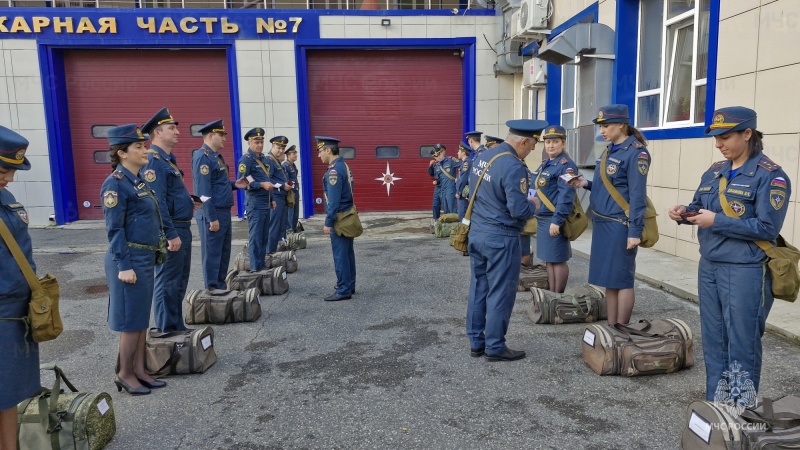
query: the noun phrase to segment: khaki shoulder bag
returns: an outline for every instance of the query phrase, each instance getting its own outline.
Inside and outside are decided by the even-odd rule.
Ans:
[[[54,339],[60,335],[63,330],[63,325],[59,311],[59,288],[58,281],[49,273],[39,280],[4,222],[0,219],[0,234],[11,252],[25,277],[32,291],[29,307],[29,315],[22,318],[4,318],[0,320],[22,320],[26,325],[26,332],[30,331],[35,342],[44,342]]]
[[[766,254],[769,259],[767,264],[772,277],[772,294],[776,298],[791,302],[795,301],[800,290],[800,273],[798,269],[798,261],[800,261],[800,251],[787,242],[779,234],[776,240],[777,245],[773,246],[769,241],[754,241]],[[731,208],[724,193],[727,186],[727,180],[722,175],[719,185],[719,201],[726,216],[738,219],[738,215]]]
[[[580,201],[576,195],[573,202],[573,207],[570,213],[566,218],[562,228],[563,235],[571,241],[576,240],[588,227],[588,218],[585,213]],[[555,206],[544,193],[542,190],[537,187],[536,190],[539,198],[551,212],[555,212]],[[534,183],[538,186],[539,175]]]
[[[646,209],[644,215],[644,226],[639,246],[645,248],[649,248],[655,245],[660,237],[656,220],[657,214],[654,206],[650,198],[646,196]],[[615,201],[623,210],[626,216],[630,219],[630,207],[628,203],[611,183],[606,174],[606,163],[608,155],[608,150],[605,151],[601,163],[601,177],[604,185],[609,193]],[[625,222],[626,226],[629,226],[629,222]]]

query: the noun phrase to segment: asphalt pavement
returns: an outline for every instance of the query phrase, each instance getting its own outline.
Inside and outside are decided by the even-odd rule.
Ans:
[[[355,241],[358,274],[356,295],[351,300],[329,303],[321,300],[332,292],[335,281],[329,239],[322,234],[319,217],[306,221],[309,248],[298,251],[299,271],[289,275],[290,291],[282,296],[261,296],[263,315],[257,322],[214,326],[217,363],[205,374],[167,377],[168,386],[140,398],[117,392],[113,382],[118,335],[107,328],[107,283],[102,269],[107,237],[101,223],[81,222],[64,228],[31,229],[39,275],[53,272],[62,285],[61,310],[66,330],[57,340],[41,344],[41,362],[56,362],[81,391],[111,393],[118,430],[108,449],[370,449],[381,448],[440,449],[581,448],[604,449],[679,449],[688,404],[704,397],[704,370],[697,305],[637,280],[637,300],[633,319],[680,318],[694,331],[695,367],[674,374],[633,378],[596,376],[581,359],[582,325],[535,325],[524,315],[531,294],[519,292],[507,339],[509,347],[527,351],[527,359],[515,362],[492,362],[470,357],[464,326],[470,260],[427,232],[427,214],[362,214],[367,232]],[[800,347],[773,335],[764,337],[764,365],[761,394],[774,397],[791,393],[800,383]],[[570,262],[570,288],[586,282],[589,261],[575,255]],[[202,288],[199,241],[195,238],[190,288]],[[234,255],[247,238],[246,222],[234,222]],[[43,373],[43,385],[52,384],[52,376]]]

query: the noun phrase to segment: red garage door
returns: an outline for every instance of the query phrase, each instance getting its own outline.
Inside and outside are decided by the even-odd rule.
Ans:
[[[166,106],[179,123],[180,138],[175,153],[178,163],[185,173],[184,181],[192,193],[191,152],[202,145],[202,138],[191,136],[190,126],[224,118],[227,129],[232,129],[227,62],[224,50],[67,50],[64,55],[70,125],[80,219],[98,219],[103,217],[100,190],[103,182],[111,170],[110,165],[101,159],[106,155],[96,152],[103,150],[107,154],[108,144],[102,133],[107,126],[131,123],[143,124],[160,108]],[[229,139],[222,153],[228,165],[235,167],[232,143]]]
[[[446,144],[448,155],[455,156],[462,130],[462,59],[452,50],[404,50],[308,51],[308,82],[311,135],[325,135],[342,139],[341,146],[355,148],[355,158],[347,160],[355,179],[355,197],[359,210],[430,210],[433,190],[432,179],[427,173],[430,157],[420,157],[420,147],[439,143]],[[326,167],[315,157],[312,166],[314,197],[322,197],[322,180]],[[384,180],[387,166],[394,179],[388,190]],[[316,212],[324,211],[323,205],[315,205]]]

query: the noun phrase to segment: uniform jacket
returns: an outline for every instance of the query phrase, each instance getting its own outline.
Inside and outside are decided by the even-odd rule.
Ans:
[[[629,204],[631,217],[627,218],[623,210],[616,202],[605,187],[600,173],[602,156],[597,160],[593,179],[586,188],[591,191],[590,200],[593,211],[602,216],[609,217],[629,222],[628,238],[641,238],[644,225],[644,215],[646,208],[646,185],[650,162],[650,155],[646,147],[633,136],[629,136],[617,149],[612,151],[613,144],[609,144],[606,151],[610,153],[607,159],[606,173],[611,183]]]
[[[228,169],[222,155],[214,151],[205,144],[194,152],[192,164],[193,172],[193,180],[195,195],[202,197],[211,197],[203,203],[202,210],[208,221],[217,221],[217,209],[228,209],[233,206],[233,197],[231,192],[236,189],[233,182],[228,179]]]
[[[323,178],[323,185],[325,196],[325,207],[326,213],[325,226],[332,227],[336,219],[336,213],[349,211],[353,205],[352,185],[353,181],[342,157],[338,157],[330,163],[326,172]]]
[[[284,170],[290,181],[294,183],[293,190],[295,191],[295,195],[299,195],[298,172],[297,166],[293,163],[288,161],[288,158],[283,164]]]
[[[535,204],[527,199],[529,184],[528,170],[523,162],[519,160],[515,151],[508,143],[503,143],[492,149],[483,151],[473,162],[469,177],[470,195],[475,197],[471,220],[471,230],[509,235],[519,235],[528,219],[534,216]],[[500,153],[504,154],[491,164],[476,192],[476,184],[481,173],[491,158]]]
[[[563,152],[553,160],[545,159],[541,164],[532,174],[534,184],[532,187],[541,191],[555,207],[555,212],[551,212],[549,208],[542,202],[536,213],[537,217],[552,217],[552,223],[561,226],[565,221],[567,216],[571,213],[577,190],[565,182],[560,176],[566,173],[578,175],[578,169],[576,165],[566,153]]]
[[[259,155],[249,148],[239,161],[237,178],[244,178],[251,176],[255,181],[250,184],[246,191],[246,206],[247,210],[266,210],[270,208],[270,191],[261,188],[261,183],[270,181],[270,166],[266,156],[263,153]]]
[[[791,192],[791,183],[785,172],[761,152],[746,161],[738,170],[734,177],[728,181],[725,195],[729,204],[738,217],[734,218],[726,216],[721,206],[719,196],[719,188],[721,177],[729,178],[732,165],[731,161],[727,160],[714,163],[704,174],[692,201],[687,210],[705,209],[716,213],[713,225],[707,228],[701,228],[697,230],[701,256],[714,262],[749,263],[759,263],[766,259],[765,253],[753,241],[762,240],[774,242],[782,228],[787,211],[787,205]]]
[[[462,195],[464,188],[468,186],[470,161],[471,160],[467,159],[466,160],[459,162],[458,168],[459,170],[458,175],[456,179],[456,184],[455,188],[457,194]],[[462,199],[466,199],[468,197],[462,196]]]
[[[161,233],[161,228],[155,196],[142,179],[119,164],[116,170],[104,182],[101,189],[101,195],[110,250],[119,271],[132,269],[129,253],[128,242],[157,247]]]
[[[434,164],[428,167],[428,173],[437,180],[437,185],[441,190],[455,194],[455,183],[456,171],[461,162],[447,156],[443,161]]]
[[[183,180],[183,172],[178,168],[174,154],[168,154],[158,146],[152,145],[147,155],[149,162],[142,170],[142,175],[146,184],[156,193],[163,224],[167,239],[173,239],[179,236],[173,225],[173,220],[191,221],[194,211],[193,202]]]
[[[270,164],[270,181],[275,184],[280,183],[282,186],[278,189],[273,190],[273,196],[278,197],[285,198],[287,192],[284,187],[289,179],[287,174],[281,162],[271,154],[266,156]]]
[[[32,257],[32,245],[28,230],[28,215],[23,205],[17,202],[14,196],[6,189],[1,189],[0,194],[0,219],[4,222],[35,273],[36,267]],[[31,295],[30,287],[4,240],[0,237],[0,257],[5,263],[3,275],[0,279],[0,299],[29,299]]]

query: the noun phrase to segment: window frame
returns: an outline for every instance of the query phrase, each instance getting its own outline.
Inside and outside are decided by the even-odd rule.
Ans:
[[[379,145],[375,147],[375,158],[380,160],[384,160],[399,159],[401,155],[401,150],[399,145]],[[379,149],[383,149],[386,148],[396,149],[396,156],[384,157],[379,155]]]

